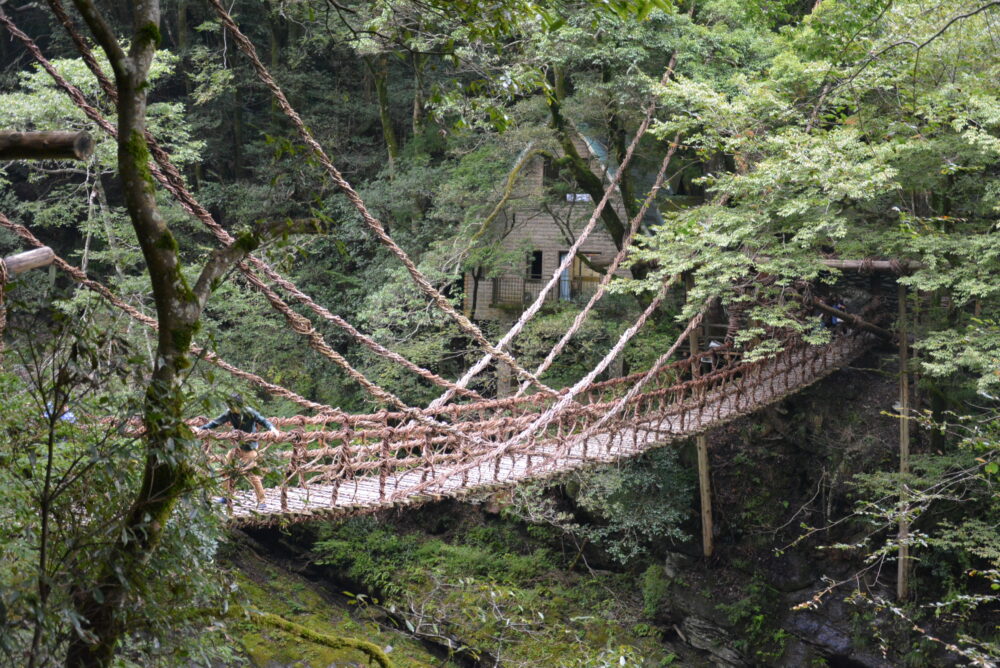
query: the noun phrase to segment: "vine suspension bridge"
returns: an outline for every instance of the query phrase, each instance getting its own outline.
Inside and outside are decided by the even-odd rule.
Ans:
[[[699,434],[779,400],[819,380],[860,355],[874,340],[869,334],[841,335],[825,346],[791,344],[776,357],[749,362],[715,349],[667,365],[651,376],[643,392],[627,397],[627,391],[645,375],[638,374],[593,384],[583,394],[583,402],[561,411],[544,429],[520,443],[504,447],[557,400],[544,394],[451,406],[427,413],[448,424],[449,430],[420,425],[402,413],[386,411],[349,417],[344,420],[316,417],[277,418],[272,421],[291,432],[254,434],[235,431],[202,434],[208,452],[213,444],[260,440],[262,454],[272,450],[270,460],[282,462],[280,486],[266,488],[265,508],[259,510],[253,492],[236,492],[231,504],[234,522],[262,524],[270,521],[344,515],[474,493],[633,456],[660,445]],[[616,418],[603,420],[620,404]]]
[[[532,372],[522,367],[509,351],[513,340],[537,312],[600,219],[652,118],[654,104],[648,104],[644,119],[589,220],[537,298],[498,342],[492,344],[475,324],[455,309],[376,219],[317,142],[258,57],[255,48],[217,0],[209,0],[218,17],[331,181],[345,194],[368,229],[405,266],[417,287],[485,353],[459,381],[450,381],[405,359],[320,305],[258,257],[249,255],[235,267],[309,346],[338,366],[386,410],[356,416],[315,402],[228,363],[208,351],[192,346],[191,353],[274,395],[292,401],[316,415],[273,419],[281,433],[199,432],[208,459],[220,462],[215,446],[260,441],[260,453],[277,476],[261,509],[251,492],[236,492],[231,500],[231,516],[234,523],[261,524],[344,515],[474,493],[636,455],[657,446],[696,435],[779,400],[819,380],[862,354],[876,338],[864,328],[837,332],[827,345],[810,345],[793,335],[781,333],[781,352],[760,359],[728,345],[699,351],[693,333],[702,320],[704,308],[646,372],[595,383],[661,304],[676,277],[665,277],[656,295],[607,354],[585,377],[569,388],[554,390],[538,380],[581,326],[627,256],[644,214],[661,188],[679,137],[672,142],[654,183],[593,296],[541,365]],[[412,407],[362,374],[316,330],[311,320],[291,307],[279,290],[324,322],[340,329],[355,343],[445,390],[426,408]],[[190,193],[166,150],[147,132],[152,174],[190,216],[201,222],[225,249],[238,243]],[[0,24],[25,47],[92,123],[114,138],[118,129],[50,64],[35,43],[0,10]],[[515,397],[486,400],[467,385],[494,360],[507,365],[523,382]],[[52,261],[73,280],[148,327],[157,328],[157,322],[57,255]],[[60,18],[108,99],[115,102],[118,93],[69,19]],[[37,249],[46,247],[31,231],[0,214],[0,224]],[[84,159],[91,149],[70,136],[66,159]],[[18,138],[18,158],[52,158],[51,153],[33,155]],[[0,261],[0,297],[9,272]],[[678,360],[676,354],[686,340],[690,354]],[[673,72],[673,57],[662,80],[666,83]],[[205,423],[201,418],[189,422],[194,427]]]

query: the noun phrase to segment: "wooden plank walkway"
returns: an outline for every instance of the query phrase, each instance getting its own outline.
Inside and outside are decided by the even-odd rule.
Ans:
[[[760,366],[760,377],[766,381],[738,394],[727,388],[708,393],[694,406],[677,406],[644,422],[625,425],[618,423],[581,441],[549,438],[509,454],[483,461],[452,465],[435,469],[419,468],[388,473],[382,483],[378,473],[342,480],[337,485],[323,484],[286,488],[287,510],[282,510],[281,488],[266,489],[266,507],[258,510],[253,492],[237,491],[233,497],[231,521],[236,524],[268,524],[347,516],[387,508],[464,495],[550,476],[591,465],[632,457],[675,440],[684,439],[760,409],[812,384],[860,356],[872,343],[866,336],[857,338],[828,346],[816,364],[807,363],[806,352]],[[417,491],[413,489],[422,485],[426,488]]]

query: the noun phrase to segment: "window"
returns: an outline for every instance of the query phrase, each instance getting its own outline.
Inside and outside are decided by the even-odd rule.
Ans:
[[[597,284],[601,281],[602,274],[590,268],[580,257],[576,256],[569,267],[560,275],[559,294],[559,300],[568,300],[585,295],[593,294]],[[560,264],[564,261],[568,251],[559,251],[559,258]],[[599,253],[584,253],[592,261]]]
[[[543,264],[543,252],[540,250],[535,250],[528,254],[526,270],[526,278],[532,280],[542,280]]]

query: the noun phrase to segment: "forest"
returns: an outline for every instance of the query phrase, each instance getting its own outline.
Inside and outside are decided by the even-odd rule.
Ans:
[[[1000,0],[204,0],[0,0],[0,666],[51,666],[442,666],[991,667],[1000,661]]]

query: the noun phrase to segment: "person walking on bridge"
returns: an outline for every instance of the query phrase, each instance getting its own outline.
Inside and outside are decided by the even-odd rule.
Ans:
[[[258,412],[247,405],[240,393],[232,393],[227,400],[228,411],[204,425],[199,429],[209,430],[226,423],[230,424],[235,430],[251,433],[256,433],[258,425],[275,434],[279,433],[275,426]],[[257,441],[244,441],[226,453],[225,464],[227,469],[231,469],[235,464],[252,485],[257,496],[257,509],[262,510],[266,507],[264,490],[260,476],[255,471],[259,445]],[[228,474],[224,483],[224,489],[228,497],[231,497],[235,483],[235,474]]]

